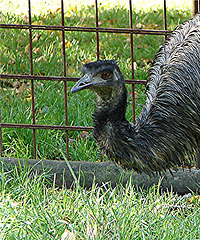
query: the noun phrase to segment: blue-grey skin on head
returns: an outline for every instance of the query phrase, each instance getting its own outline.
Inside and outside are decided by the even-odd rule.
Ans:
[[[82,70],[83,76],[74,86],[71,90],[72,93],[74,93],[84,89],[88,88],[98,93],[102,92],[103,94],[103,89],[106,88],[108,92],[109,87],[111,88],[115,86],[119,81],[123,80],[123,77],[120,70],[118,66],[114,60],[99,60],[99,61],[88,63],[84,65]]]

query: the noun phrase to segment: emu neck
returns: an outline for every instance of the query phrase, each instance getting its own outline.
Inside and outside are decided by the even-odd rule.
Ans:
[[[126,121],[125,116],[126,109],[127,103],[127,92],[126,88],[123,84],[122,86],[114,88],[111,92],[111,94],[109,90],[109,95],[99,96],[97,94],[97,107],[93,115],[94,127],[97,128],[101,128],[105,126],[107,124],[111,124],[113,123],[114,125],[118,123],[119,124],[124,121]],[[106,97],[108,96],[109,98]]]

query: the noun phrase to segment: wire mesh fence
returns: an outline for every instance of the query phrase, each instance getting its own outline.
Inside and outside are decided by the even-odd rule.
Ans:
[[[76,77],[70,77],[67,75],[68,61],[66,57],[66,47],[68,43],[66,39],[66,33],[71,32],[91,33],[95,34],[95,41],[96,49],[94,49],[97,60],[101,58],[100,51],[101,46],[100,44],[101,34],[125,34],[129,36],[129,40],[131,61],[130,63],[131,67],[131,78],[124,81],[131,86],[133,121],[135,123],[135,86],[138,84],[145,84],[147,80],[141,79],[136,79],[134,72],[134,47],[133,35],[163,35],[165,38],[171,31],[167,31],[167,16],[166,18],[167,9],[166,0],[163,1],[163,29],[150,29],[134,28],[133,19],[133,13],[132,0],[129,0],[129,25],[125,28],[120,26],[118,27],[101,27],[101,21],[99,18],[99,5],[98,0],[94,0],[94,14],[93,18],[95,23],[95,27],[81,26],[70,26],[65,23],[65,6],[63,0],[60,3],[60,24],[44,25],[46,24],[38,24],[38,22],[32,22],[31,0],[28,0],[28,20],[26,24],[12,23],[0,23],[0,29],[6,31],[11,29],[14,31],[27,31],[28,45],[27,49],[29,57],[29,71],[22,74],[16,73],[7,74],[2,73],[0,76],[3,80],[16,79],[29,82],[30,86],[30,108],[31,110],[28,123],[22,121],[20,122],[8,122],[2,119],[2,109],[0,113],[0,152],[1,156],[5,156],[4,152],[6,151],[6,144],[4,144],[2,135],[3,129],[9,128],[14,130],[17,129],[30,129],[30,138],[33,144],[33,156],[36,160],[38,156],[37,151],[37,136],[36,131],[43,130],[53,130],[57,131],[59,130],[64,131],[65,135],[64,139],[66,151],[66,155],[69,159],[69,131],[92,131],[92,127],[88,126],[76,126],[68,122],[68,109],[69,105],[68,100],[68,93],[70,90],[67,83],[76,81],[80,78]],[[58,75],[54,76],[46,74],[38,74],[34,66],[35,64],[33,55],[35,50],[33,44],[34,39],[33,31],[59,32],[62,40],[61,46],[62,56],[62,76]],[[48,124],[42,123],[36,119],[36,114],[38,110],[35,102],[37,98],[35,85],[39,81],[49,81],[64,84],[62,89],[64,98],[63,109],[64,114],[63,117],[63,124],[57,125],[52,123]]]

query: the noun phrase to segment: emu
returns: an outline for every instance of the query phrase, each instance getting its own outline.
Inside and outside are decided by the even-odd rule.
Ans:
[[[97,94],[97,106],[93,116],[94,131],[93,132],[94,137],[101,151],[107,155],[111,160],[119,164],[126,169],[133,169],[138,172],[144,172],[150,175],[162,172],[168,169],[175,169],[179,166],[189,165],[197,152],[197,160],[200,164],[199,156],[200,140],[200,14],[196,14],[193,18],[176,28],[159,50],[150,69],[146,89],[147,98],[146,103],[135,125],[132,124],[126,120],[125,115],[127,104],[127,91],[124,82],[123,76],[117,64],[114,60],[101,60],[85,64],[82,70],[83,76],[74,86],[71,91],[73,93],[87,88],[93,91]]]

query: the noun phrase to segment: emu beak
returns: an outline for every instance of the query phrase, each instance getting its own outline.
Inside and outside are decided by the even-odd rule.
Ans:
[[[73,87],[71,90],[71,93],[74,93],[86,88],[92,85],[93,85],[93,81],[92,81],[93,79],[91,75],[89,74],[85,74]]]

